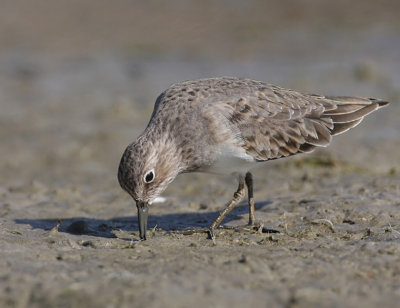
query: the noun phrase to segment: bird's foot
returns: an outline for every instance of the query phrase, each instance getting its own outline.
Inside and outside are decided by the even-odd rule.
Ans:
[[[259,222],[256,222],[251,225],[235,226],[219,226],[216,228],[212,226],[203,228],[188,228],[181,230],[177,230],[169,231],[169,233],[175,234],[188,235],[192,235],[197,233],[208,234],[208,239],[211,239],[215,243],[216,236],[214,232],[218,229],[227,230],[231,230],[237,232],[255,232],[260,234],[265,233],[280,233],[278,230],[270,229],[264,227],[263,223]]]
[[[188,235],[192,235],[197,233],[201,233],[204,234],[204,233],[208,234],[208,238],[214,241],[215,243],[215,228],[211,227],[199,228],[192,227],[194,228],[188,228],[181,230],[173,230],[168,232],[174,234]]]
[[[254,223],[240,226],[222,226],[218,227],[221,229],[225,229],[232,230],[238,232],[255,232],[259,234],[266,233],[280,233],[280,231],[273,229],[266,228],[262,222],[252,222]]]
[[[192,227],[181,230],[172,230],[168,232],[174,234],[188,235],[192,235],[196,233],[209,233],[209,228],[199,228]]]
[[[234,229],[238,232],[251,232],[255,231],[256,233],[261,234],[264,227],[264,224],[260,222],[256,222],[252,221],[254,222],[247,224],[249,225],[239,226]]]
[[[249,224],[238,226],[220,226],[219,229],[230,230],[241,233],[244,232],[256,232],[261,234],[264,227],[262,223],[257,223],[255,224],[249,225]]]

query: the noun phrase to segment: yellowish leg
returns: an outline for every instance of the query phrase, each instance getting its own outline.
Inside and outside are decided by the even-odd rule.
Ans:
[[[223,220],[242,199],[243,199],[244,195],[244,178],[241,174],[239,177],[239,184],[237,190],[234,194],[233,198],[227,203],[226,207],[220,214],[217,219],[213,222],[209,228],[209,234],[210,238],[214,240],[215,238],[214,230],[218,228]]]

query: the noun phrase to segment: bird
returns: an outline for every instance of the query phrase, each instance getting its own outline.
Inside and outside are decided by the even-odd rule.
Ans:
[[[145,240],[150,205],[179,174],[195,172],[232,175],[238,179],[238,187],[224,209],[207,229],[210,238],[215,240],[215,232],[226,216],[245,197],[245,185],[248,193],[249,215],[248,226],[255,226],[253,179],[251,171],[262,163],[303,153],[309,153],[319,147],[326,147],[331,143],[332,137],[341,134],[358,125],[364,117],[389,103],[381,99],[344,96],[327,96],[315,94],[306,94],[276,86],[268,83],[245,78],[227,77],[215,77],[182,82],[172,85],[158,96],[149,122],[143,133],[124,150],[118,169],[118,181],[123,190],[130,194],[136,203],[140,239]]]

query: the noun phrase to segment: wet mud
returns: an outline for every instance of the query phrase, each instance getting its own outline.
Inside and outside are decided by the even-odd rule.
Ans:
[[[274,307],[395,307],[400,299],[400,55],[400,23],[392,15],[397,1],[385,1],[386,10],[370,1],[353,10],[342,3],[312,6],[314,11],[307,10],[307,0],[273,8],[266,22],[258,12],[267,9],[256,0],[244,8],[238,3],[224,11],[222,2],[201,12],[220,17],[207,26],[199,16],[200,2],[174,3],[167,8],[158,3],[128,5],[119,0],[111,7],[102,2],[96,14],[90,14],[91,1],[82,1],[70,6],[61,1],[50,8],[60,16],[61,23],[41,17],[41,10],[28,6],[24,11],[17,2],[10,2],[2,19],[9,27],[0,27],[0,175],[0,307],[189,307],[230,307],[249,306]],[[354,95],[387,99],[391,105],[367,117],[358,127],[334,139],[331,146],[311,154],[265,163],[254,171],[256,220],[264,225],[264,230],[249,232],[222,229],[217,231],[215,244],[204,234],[181,235],[170,231],[192,227],[201,228],[210,225],[232,195],[237,185],[235,178],[201,174],[180,175],[162,195],[165,200],[150,207],[148,241],[139,241],[135,204],[119,186],[116,175],[120,157],[125,147],[141,133],[149,119],[156,96],[170,84],[188,79],[222,75],[249,77],[304,91],[333,95]],[[247,224],[248,207],[245,199],[222,223],[227,227]],[[163,28],[161,22],[144,18],[145,14],[174,17],[178,12],[189,16]],[[110,21],[115,35],[107,34],[98,14]],[[365,17],[370,10],[375,10],[376,20],[367,24]],[[181,30],[190,20],[195,25],[190,32]],[[137,14],[137,24],[129,23],[129,14]],[[89,20],[91,25],[81,33],[76,31]],[[78,11],[87,18],[69,20]],[[35,22],[31,27],[25,15],[29,13]],[[327,11],[326,19],[311,17]],[[136,25],[150,29],[148,33],[135,29]],[[241,15],[241,10],[246,10],[252,18]],[[342,17],[339,27],[334,21]],[[340,14],[344,5],[347,14]],[[193,33],[198,39],[189,40]]]

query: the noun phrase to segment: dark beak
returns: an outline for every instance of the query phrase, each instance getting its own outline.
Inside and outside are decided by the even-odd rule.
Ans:
[[[142,240],[146,240],[146,235],[148,216],[148,202],[138,201],[136,202],[138,213],[138,219],[139,231],[140,239]]]

